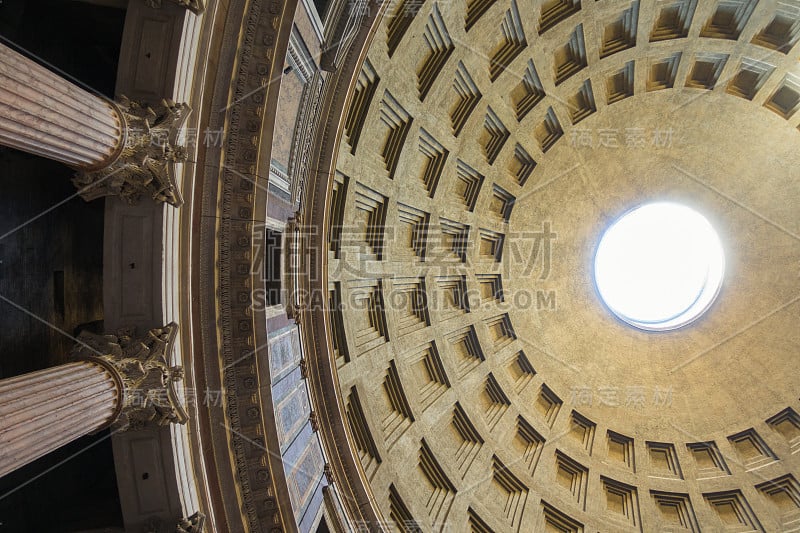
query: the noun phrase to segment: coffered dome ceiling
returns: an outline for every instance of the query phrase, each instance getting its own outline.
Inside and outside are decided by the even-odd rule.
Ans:
[[[358,454],[364,481],[385,518],[404,530],[540,531],[785,530],[800,519],[800,490],[797,479],[800,426],[796,369],[800,344],[800,224],[797,173],[800,163],[799,3],[763,1],[555,1],[495,0],[406,2],[389,4],[351,88],[329,201],[328,318],[341,404],[352,450]],[[705,215],[718,232],[726,253],[726,271],[720,294],[705,315],[688,326],[669,332],[643,332],[617,319],[599,299],[593,277],[593,254],[606,227],[638,204],[664,200],[682,203]]]

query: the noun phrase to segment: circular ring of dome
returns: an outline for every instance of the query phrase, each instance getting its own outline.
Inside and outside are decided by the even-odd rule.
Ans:
[[[684,205],[668,202],[655,202],[642,205],[623,214],[604,232],[596,251],[594,263],[595,284],[602,301],[620,319],[637,328],[648,331],[665,331],[680,328],[696,320],[707,311],[720,291],[725,269],[724,251],[716,231],[703,215]]]

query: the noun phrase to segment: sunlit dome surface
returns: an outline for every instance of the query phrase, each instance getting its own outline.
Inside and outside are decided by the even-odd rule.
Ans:
[[[718,293],[722,282],[725,264],[724,252],[717,233],[705,217],[692,209],[676,203],[661,202],[643,205],[624,214],[605,232],[598,247],[595,259],[595,279],[600,296],[610,310],[624,321],[640,329],[656,331],[676,329],[691,323],[707,310]]]

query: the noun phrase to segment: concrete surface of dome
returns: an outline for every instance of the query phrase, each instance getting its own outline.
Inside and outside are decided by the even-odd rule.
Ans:
[[[393,522],[416,521],[427,531],[447,526],[474,531],[658,530],[678,526],[695,531],[734,524],[759,530],[787,520],[763,495],[764,484],[796,471],[795,444],[776,431],[775,418],[796,402],[795,364],[800,336],[791,325],[797,312],[800,283],[792,266],[800,257],[799,191],[793,170],[800,161],[796,115],[778,103],[798,72],[796,52],[764,44],[763,33],[781,13],[775,7],[684,2],[509,2],[429,3],[409,12],[407,2],[386,9],[353,85],[334,175],[330,208],[333,229],[327,274],[331,302],[342,302],[329,315],[337,377],[353,446],[380,509]],[[595,253],[604,231],[633,206],[669,201],[703,214],[720,238],[691,241],[695,252],[726,254],[696,262],[689,301],[676,302],[677,315],[702,299],[690,326],[668,322],[657,335],[616,319],[601,302],[594,283]],[[718,291],[724,264],[726,285],[708,314],[702,314]],[[643,255],[659,249],[641,245]]]

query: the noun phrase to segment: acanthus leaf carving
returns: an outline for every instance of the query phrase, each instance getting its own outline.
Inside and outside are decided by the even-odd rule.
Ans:
[[[186,147],[178,144],[179,133],[191,111],[188,105],[164,99],[155,108],[130,100],[123,96],[116,106],[122,120],[125,134],[124,145],[116,159],[104,168],[79,172],[73,179],[74,185],[79,188],[79,194],[87,201],[106,196],[118,196],[130,204],[136,204],[142,196],[149,195],[157,202],[165,202],[178,208],[182,203],[179,185],[176,180],[174,165],[187,159]]]
[[[204,514],[198,511],[187,518],[180,519],[176,528],[176,533],[203,533],[205,526],[205,520],[206,518]]]
[[[163,327],[151,329],[144,338],[134,338],[132,330],[123,330],[115,334],[99,334],[83,331],[78,338],[78,343],[73,347],[72,356],[77,359],[94,361],[111,371],[121,384],[122,396],[120,414],[112,424],[112,429],[121,431],[139,429],[151,422],[161,426],[171,423],[185,424],[189,417],[178,397],[174,384],[183,379],[183,369],[179,366],[170,366],[169,359],[177,336],[178,326],[174,322]]]
[[[187,9],[198,15],[205,10],[205,0],[172,0],[172,2],[180,7]],[[145,0],[145,4],[149,7],[155,9],[161,9],[163,0]]]

